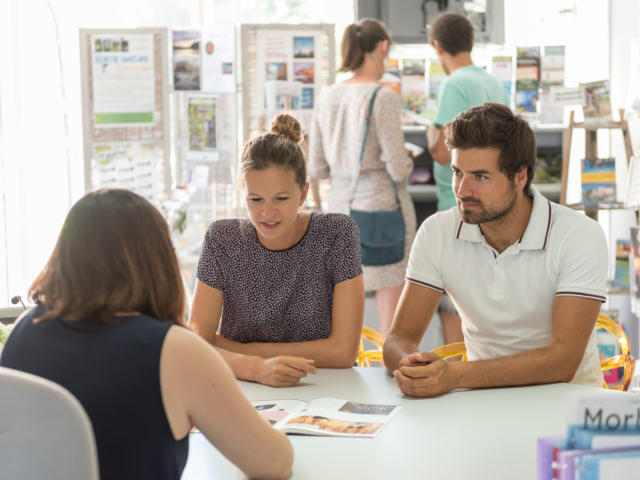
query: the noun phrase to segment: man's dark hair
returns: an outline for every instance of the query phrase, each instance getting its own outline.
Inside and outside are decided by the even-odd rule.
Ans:
[[[462,15],[454,13],[445,13],[438,16],[431,24],[428,28],[428,42],[433,45],[435,39],[440,45],[446,53],[454,56],[461,52],[470,52],[473,47],[474,31],[473,26],[467,18]]]
[[[534,174],[536,158],[536,148],[535,135],[528,123],[519,116],[515,116],[508,107],[497,103],[485,103],[462,112],[444,126],[446,144],[449,149],[494,148],[500,150],[499,163],[499,169],[511,180],[525,166],[527,170],[527,181],[524,191],[528,192]]]

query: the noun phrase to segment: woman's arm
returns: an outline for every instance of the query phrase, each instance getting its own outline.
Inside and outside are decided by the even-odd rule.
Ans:
[[[330,167],[325,156],[322,134],[322,129],[320,123],[319,114],[318,110],[315,110],[311,126],[311,130],[309,136],[308,163],[308,175],[313,180],[330,178]],[[320,105],[320,99],[318,99],[317,105]]]
[[[275,354],[270,358],[264,358],[254,355],[247,355],[224,349],[225,347],[218,344],[220,336],[216,334],[223,306],[223,291],[209,286],[197,279],[188,327],[211,344],[218,347],[218,351],[238,379],[253,381],[273,386],[292,386],[309,373],[316,373],[312,360],[296,357]]]
[[[187,435],[192,425],[196,426],[219,451],[251,478],[288,478],[293,462],[293,450],[285,435],[273,429],[247,401],[224,362],[211,346],[186,329],[175,326],[167,332],[160,359],[160,380],[163,403],[175,439],[180,439]]]
[[[364,287],[362,273],[354,278],[337,283],[334,287],[332,314],[332,324],[330,337],[323,339],[304,342],[282,343],[241,343],[232,341],[219,336],[212,341],[214,345],[229,351],[268,358],[277,355],[288,355],[301,356],[314,360],[317,367],[338,368],[352,367],[356,358],[361,334],[364,311]]]

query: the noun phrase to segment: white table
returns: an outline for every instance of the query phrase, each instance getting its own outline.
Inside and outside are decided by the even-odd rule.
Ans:
[[[398,479],[421,478],[448,479],[536,479],[536,441],[538,437],[564,433],[566,412],[565,401],[568,392],[582,390],[586,393],[603,390],[569,384],[556,384],[528,387],[457,391],[432,399],[415,399],[403,396],[389,375],[381,368],[353,368],[349,369],[320,369],[318,374],[308,377],[296,387],[279,389],[248,382],[240,382],[242,390],[250,400],[291,399],[311,400],[322,397],[333,397],[368,403],[402,403],[402,408],[375,438],[345,438],[289,435],[295,454],[292,479]],[[202,434],[191,434],[190,455],[182,480],[199,480],[211,478],[228,479],[245,478],[239,470],[215,450]]]

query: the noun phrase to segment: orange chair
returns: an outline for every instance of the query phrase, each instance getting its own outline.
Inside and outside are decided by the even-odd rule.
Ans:
[[[604,329],[616,337],[622,354],[601,360],[601,367],[602,371],[607,371],[616,368],[624,367],[623,382],[618,385],[608,385],[604,381],[604,388],[627,391],[629,387],[634,370],[635,364],[635,360],[630,354],[630,348],[628,339],[624,331],[620,325],[605,315],[599,314],[596,327]],[[436,348],[433,352],[445,359],[462,355],[461,361],[467,361],[465,342],[456,342]]]
[[[382,349],[384,344],[385,338],[382,334],[371,328],[363,325],[358,355],[356,359],[357,365],[361,367],[372,367],[371,362],[378,362],[383,363],[383,358]],[[363,340],[367,340],[374,345],[375,349],[371,350],[365,350]]]

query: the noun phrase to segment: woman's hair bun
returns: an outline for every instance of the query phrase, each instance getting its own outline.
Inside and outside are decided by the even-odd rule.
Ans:
[[[281,135],[297,144],[301,140],[301,128],[300,124],[292,115],[284,114],[278,114],[272,121],[270,125],[270,132],[274,134]]]

